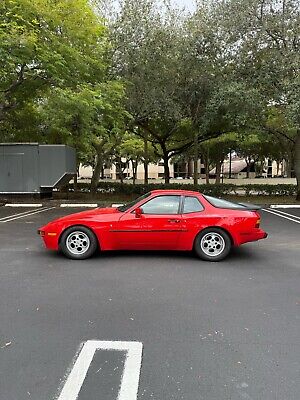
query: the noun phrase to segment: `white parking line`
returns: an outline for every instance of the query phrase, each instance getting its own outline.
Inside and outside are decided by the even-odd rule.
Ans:
[[[12,215],[7,217],[2,218],[0,221],[0,223],[5,223],[13,221],[18,219],[25,218],[32,215],[48,211],[49,210],[56,208],[54,207],[49,207],[51,208],[46,208],[36,211],[29,211],[17,214]]]
[[[277,216],[291,221],[296,223],[300,224],[300,221],[299,221],[295,219],[294,220],[294,215],[293,218],[287,217],[289,216],[285,216],[281,214],[280,214],[277,212],[265,209],[263,209],[263,211],[273,214]],[[288,215],[290,215],[289,213]]]
[[[275,205],[270,205],[270,208],[275,209],[282,208],[284,209],[293,208],[297,209],[300,208],[300,205],[299,204],[289,205],[281,204],[283,205],[277,204]]]
[[[10,218],[18,216],[25,215],[34,211],[35,210],[26,210],[28,211],[24,211],[20,213],[9,215],[5,217],[2,217],[0,220],[0,222]]]
[[[121,384],[118,396],[118,400],[136,400],[138,391],[139,380],[142,358],[142,351],[143,347],[142,343],[138,342],[106,341],[99,341],[89,340],[84,345],[71,371],[57,400],[76,400],[82,386],[95,353],[98,350],[103,350],[126,351],[126,357]],[[101,398],[101,394],[97,397]]]
[[[98,204],[90,203],[76,203],[78,204],[74,203],[75,204],[69,203],[63,203],[59,206],[62,208],[66,208],[71,207],[69,208],[81,207],[94,208],[98,207]]]
[[[30,204],[28,203],[29,204],[21,203],[9,203],[4,205],[6,206],[4,207],[8,207],[23,208],[21,207],[26,208],[24,207],[32,208],[36,208],[41,207],[44,205],[40,203],[39,204],[35,203]]]
[[[284,212],[277,209],[276,212],[277,213],[278,213],[289,216],[290,217],[294,218],[298,220],[300,220],[300,217],[299,216],[295,216],[295,215]]]

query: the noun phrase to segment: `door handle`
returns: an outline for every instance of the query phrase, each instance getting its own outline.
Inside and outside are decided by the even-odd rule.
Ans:
[[[180,220],[178,219],[169,219],[168,222],[171,223],[180,223]]]

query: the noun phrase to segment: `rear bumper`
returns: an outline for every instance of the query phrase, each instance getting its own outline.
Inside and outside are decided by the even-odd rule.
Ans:
[[[268,234],[264,231],[261,229],[255,229],[249,232],[243,232],[239,234],[239,243],[237,244],[241,244],[249,242],[256,241],[264,239],[268,237]]]

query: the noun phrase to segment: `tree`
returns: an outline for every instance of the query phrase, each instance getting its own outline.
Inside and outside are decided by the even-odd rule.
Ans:
[[[77,87],[76,91],[69,89],[63,89],[59,88],[52,92],[48,99],[44,99],[44,103],[41,107],[41,113],[44,121],[42,141],[49,143],[62,143],[72,145],[77,149],[78,163],[84,162],[93,166],[93,174],[91,184],[92,193],[96,191],[102,168],[105,161],[113,153],[115,148],[120,143],[126,125],[124,119],[129,117],[123,107],[124,88],[122,82],[110,81],[91,86],[85,86]]]
[[[3,0],[0,5],[1,22],[0,29],[0,132],[3,136],[6,122],[12,113],[19,112],[22,108],[35,101],[39,103],[43,95],[54,88],[75,88],[81,84],[94,84],[103,79],[106,67],[103,56],[107,48],[105,29],[99,18],[95,14],[89,5],[87,0],[76,0],[71,2],[67,0],[60,0],[53,2],[46,0],[38,0],[33,2],[29,0]]]
[[[122,142],[119,150],[121,159],[122,157],[126,158],[127,162],[132,164],[133,178],[133,184],[135,184],[137,177],[137,172],[138,164],[142,163],[145,164],[145,157],[146,159],[145,151],[144,140],[139,137],[133,133],[127,132],[123,137]],[[147,151],[147,161],[153,162],[158,160],[155,154],[152,145]]]
[[[152,143],[157,156],[164,159],[165,173],[165,181],[169,182],[170,177],[169,170],[169,161],[171,157],[182,149],[188,143],[188,137],[184,136],[185,130],[183,121],[184,117],[179,97],[178,85],[180,84],[180,59],[181,55],[178,50],[182,31],[180,17],[170,9],[161,10],[153,0],[125,1],[121,4],[121,9],[117,19],[112,25],[113,33],[112,37],[114,50],[115,74],[128,82],[127,89],[127,109],[133,117],[133,125],[140,128],[137,132],[141,137]]]
[[[267,112],[264,127],[266,135],[281,135],[293,144],[294,166],[298,187],[298,194],[296,198],[300,199],[300,129],[299,112],[300,108],[299,93],[300,59],[300,4],[298,0],[229,0],[225,2],[218,2],[216,9],[221,21],[223,35],[226,39],[228,44],[228,50],[231,60],[236,66],[236,79],[242,80],[250,87],[255,87],[264,96],[266,105],[270,106],[275,105],[287,119],[287,130],[276,129],[268,124]]]

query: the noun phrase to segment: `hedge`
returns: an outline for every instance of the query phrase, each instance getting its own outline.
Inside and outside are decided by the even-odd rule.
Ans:
[[[297,186],[290,184],[280,184],[276,185],[268,184],[246,184],[242,185],[226,184],[198,184],[200,185],[175,183],[169,184],[160,183],[138,184],[134,185],[131,183],[109,182],[99,182],[97,192],[109,194],[110,193],[124,195],[141,195],[155,189],[177,189],[197,191],[208,195],[217,196],[231,195],[254,196],[293,196],[297,194]],[[87,183],[78,183],[78,189],[82,192],[90,192],[90,185]],[[70,191],[74,190],[73,185],[70,185]]]

